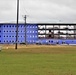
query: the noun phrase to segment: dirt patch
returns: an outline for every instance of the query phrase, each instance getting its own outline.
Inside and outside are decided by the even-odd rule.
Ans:
[[[18,45],[18,49],[16,51],[15,49],[15,45],[2,45],[4,51],[10,52],[23,53],[45,53],[58,54],[65,54],[76,53],[76,46],[70,46],[66,45],[68,46],[55,45],[26,45],[28,46],[24,45]]]

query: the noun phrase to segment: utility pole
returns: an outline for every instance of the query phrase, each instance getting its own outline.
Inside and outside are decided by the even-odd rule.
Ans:
[[[17,20],[16,31],[16,40],[15,49],[17,49],[18,37],[18,26],[19,14],[19,0],[17,0]]]
[[[27,32],[26,27],[26,15],[24,16],[25,24],[24,23],[25,31],[25,44],[27,47],[27,35],[26,30]]]

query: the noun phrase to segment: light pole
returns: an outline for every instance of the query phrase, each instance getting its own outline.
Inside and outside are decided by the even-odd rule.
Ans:
[[[17,0],[17,19],[16,30],[16,40],[15,49],[17,49],[18,37],[18,26],[19,14],[19,0]]]

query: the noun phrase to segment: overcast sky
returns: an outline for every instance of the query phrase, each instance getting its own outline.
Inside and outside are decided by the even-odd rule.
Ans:
[[[30,23],[50,23],[55,22],[55,23],[59,22],[70,23],[76,23],[76,0],[20,0],[20,9],[19,18],[19,22],[24,22],[24,20],[23,16],[26,15],[27,15],[27,22]],[[0,0],[0,22],[16,22],[16,8],[17,0]]]

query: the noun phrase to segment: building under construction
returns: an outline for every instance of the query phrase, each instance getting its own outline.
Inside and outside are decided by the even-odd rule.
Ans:
[[[31,24],[27,23],[26,26],[26,32],[25,29],[25,24],[21,23],[19,23],[18,26],[18,39],[17,43],[19,44],[23,43],[32,44],[76,44],[76,24],[71,24],[67,23],[69,24],[61,23],[49,23],[51,24],[47,23],[43,23],[45,24],[41,23],[41,24],[39,23],[35,24]],[[16,23],[0,23],[0,44],[15,44],[16,42]]]

